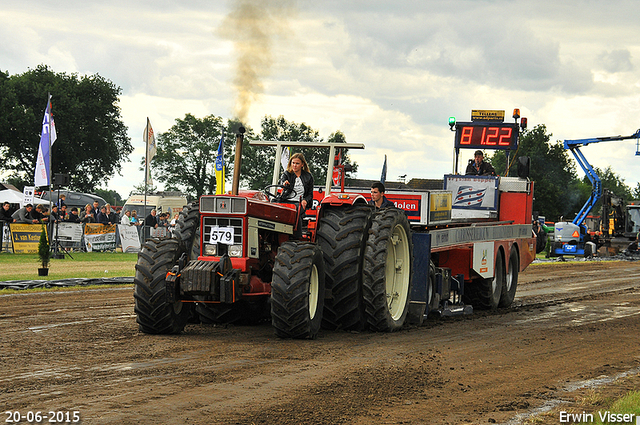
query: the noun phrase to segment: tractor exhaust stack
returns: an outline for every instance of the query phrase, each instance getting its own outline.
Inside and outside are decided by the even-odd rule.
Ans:
[[[242,145],[244,137],[245,129],[243,126],[240,126],[237,133],[236,138],[235,158],[234,167],[233,179],[232,186],[232,195],[238,195],[239,187],[239,181],[241,169],[242,157]]]

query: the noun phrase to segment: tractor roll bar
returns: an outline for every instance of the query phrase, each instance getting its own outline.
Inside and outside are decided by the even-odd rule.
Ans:
[[[364,149],[364,144],[358,143],[321,142],[280,141],[274,141],[256,140],[248,142],[250,145],[271,146],[276,146],[276,153],[273,172],[272,184],[278,184],[278,180],[280,175],[279,170],[281,160],[282,148],[294,146],[308,148],[329,148],[330,150],[327,168],[327,175],[325,185],[325,196],[329,195],[331,189],[333,165],[335,154],[335,148]]]

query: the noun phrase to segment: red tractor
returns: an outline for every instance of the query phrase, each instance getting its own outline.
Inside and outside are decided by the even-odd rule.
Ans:
[[[270,319],[277,336],[284,338],[315,338],[321,328],[331,329],[393,331],[403,326],[408,311],[411,294],[412,247],[411,230],[403,210],[389,209],[374,212],[360,193],[329,193],[335,148],[363,148],[363,144],[287,142],[251,142],[256,144],[277,146],[272,185],[263,190],[238,191],[240,162],[237,154],[232,194],[225,195],[206,195],[182,212],[173,239],[148,239],[140,252],[135,275],[135,310],[141,331],[154,334],[179,334],[190,320],[216,324],[254,323]],[[294,240],[292,236],[300,213],[292,204],[284,202],[276,191],[282,145],[330,149],[324,198],[316,209],[315,221],[310,221],[304,239]],[[238,134],[236,152],[240,152],[242,136]]]

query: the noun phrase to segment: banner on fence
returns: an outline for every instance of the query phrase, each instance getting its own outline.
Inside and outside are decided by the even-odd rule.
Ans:
[[[157,228],[151,228],[150,231],[150,237],[163,238],[169,236],[169,232],[167,228],[165,227],[159,227]]]
[[[29,224],[11,223],[10,226],[11,236],[15,253],[38,253],[38,246],[43,226],[39,224]],[[45,225],[45,232],[47,231]]]
[[[2,245],[0,248],[3,251],[12,252],[11,239],[11,234],[9,224],[10,223],[4,224],[5,223],[1,224],[2,228]]]
[[[60,242],[66,242],[64,241],[79,243],[81,242],[83,233],[82,225],[81,223],[61,222],[53,226],[53,240],[56,240]]]
[[[98,251],[115,250],[116,246],[116,224],[109,225],[90,223],[85,224],[84,234],[85,246],[87,252]]]
[[[118,230],[121,242],[123,252],[140,252],[141,246],[138,231],[136,226],[118,225]]]

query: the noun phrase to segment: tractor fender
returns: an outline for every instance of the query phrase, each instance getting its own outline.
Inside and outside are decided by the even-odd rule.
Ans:
[[[322,212],[323,208],[332,207],[349,206],[358,204],[365,205],[367,204],[367,200],[361,194],[353,193],[331,193],[322,200],[316,209],[316,217],[319,221],[323,214]]]

